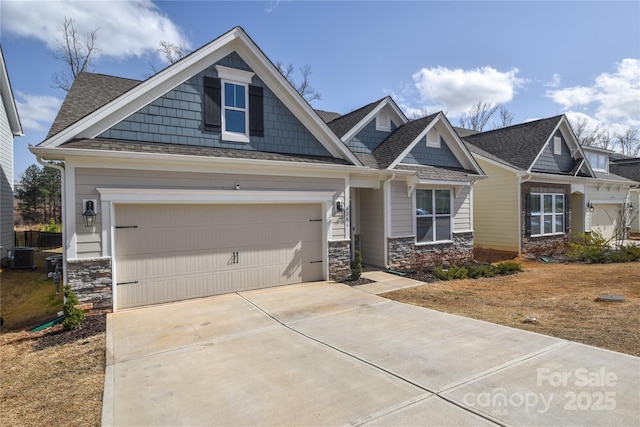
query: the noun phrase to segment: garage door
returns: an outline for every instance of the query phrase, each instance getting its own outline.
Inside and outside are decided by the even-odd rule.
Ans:
[[[323,267],[321,206],[316,204],[296,205],[129,205],[116,205],[115,212],[116,221],[115,240],[116,298],[117,308],[126,308],[280,285],[323,280]]]
[[[591,215],[591,230],[593,231],[597,230],[607,239],[612,239],[615,233],[614,226],[617,220],[619,213],[620,205],[606,204],[594,204],[594,209]]]

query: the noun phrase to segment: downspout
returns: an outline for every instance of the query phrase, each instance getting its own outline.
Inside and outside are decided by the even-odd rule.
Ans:
[[[522,226],[522,184],[527,182],[532,179],[532,175],[528,174],[523,180],[522,175],[519,177],[518,194],[518,255],[522,255],[522,233],[523,235]]]
[[[388,261],[388,237],[391,233],[391,221],[390,223],[391,202],[390,191],[387,191],[388,185],[391,181],[395,179],[397,173],[393,172],[391,176],[383,182],[384,209],[384,215],[383,219],[384,223],[384,263],[386,268],[389,268]]]
[[[65,225],[64,227],[66,216],[65,189],[65,170],[64,166],[44,161],[40,156],[36,156],[37,162],[41,164],[43,167],[47,167],[59,170],[61,175],[61,211],[62,233],[63,264],[63,270],[62,285],[67,284],[67,280],[68,268],[66,267],[67,253],[66,237],[67,231]]]

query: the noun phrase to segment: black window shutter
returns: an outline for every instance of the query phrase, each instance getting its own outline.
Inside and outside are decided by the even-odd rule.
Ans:
[[[249,127],[251,136],[264,137],[264,118],[263,95],[263,87],[249,85]]]
[[[566,193],[564,196],[564,219],[565,223],[564,226],[564,230],[565,234],[571,233],[570,232],[570,202],[569,198]]]
[[[219,78],[204,77],[204,120],[205,128],[210,129],[217,130],[221,129],[221,82]]]
[[[525,234],[528,236],[532,235],[531,234],[531,195],[530,193],[526,194],[525,203]]]

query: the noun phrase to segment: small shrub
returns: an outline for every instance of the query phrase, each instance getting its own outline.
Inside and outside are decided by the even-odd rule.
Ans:
[[[620,250],[626,252],[629,256],[629,261],[636,261],[640,259],[640,246],[639,246],[635,244],[629,244],[627,245],[623,245]]]
[[[619,250],[610,252],[606,258],[607,261],[614,263],[623,263],[632,261],[632,255],[624,250]]]
[[[607,254],[609,251],[609,245],[610,239],[605,239],[599,231],[593,231],[589,234],[585,235],[579,235],[572,241],[567,244],[567,248],[566,255],[571,259],[591,263],[605,263],[607,260]]]
[[[495,276],[496,272],[496,268],[488,264],[467,264],[466,267],[469,277],[475,279],[481,277],[491,277]]]
[[[65,317],[63,321],[63,326],[65,330],[72,330],[77,328],[81,324],[85,317],[84,312],[80,309],[76,307],[78,300],[76,295],[72,291],[70,285],[65,285],[64,290],[65,304],[64,302],[63,310]]]
[[[357,280],[361,277],[362,271],[362,258],[360,250],[356,250],[355,253],[355,258],[353,262],[351,264],[351,280]]]
[[[62,226],[61,224],[57,224],[53,218],[51,218],[47,224],[39,224],[37,227],[37,231],[55,233],[60,233],[62,230]]]
[[[468,272],[466,267],[462,266],[457,266],[453,265],[446,269],[439,267],[433,267],[432,272],[438,279],[446,281],[457,279],[464,279],[468,278]]]
[[[496,268],[499,273],[504,275],[522,271],[521,265],[517,262],[513,261],[504,261],[506,262],[497,263]]]

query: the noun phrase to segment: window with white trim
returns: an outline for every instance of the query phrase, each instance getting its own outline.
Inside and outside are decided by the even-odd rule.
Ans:
[[[436,148],[440,148],[441,147],[440,138],[439,132],[435,129],[431,129],[427,134],[427,138],[426,145],[428,147]]]
[[[561,137],[557,136],[554,136],[553,140],[554,152],[555,155],[561,155],[562,153],[562,141]]]
[[[451,240],[452,221],[451,194],[451,190],[445,189],[419,189],[415,190],[416,204],[416,243],[425,243]]]
[[[535,236],[561,234],[565,232],[565,199],[564,194],[532,194],[530,196],[530,235]]]
[[[586,151],[585,154],[590,164],[594,171],[596,171],[608,173],[608,155]]]
[[[254,73],[222,66],[216,64],[216,68],[221,82],[221,127],[223,140],[238,142],[249,142],[249,86]]]

